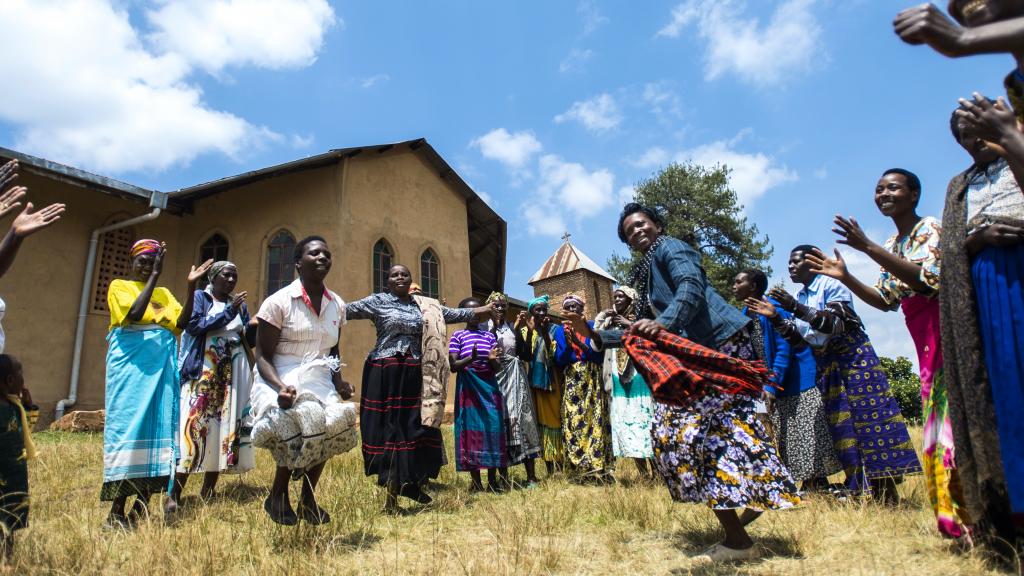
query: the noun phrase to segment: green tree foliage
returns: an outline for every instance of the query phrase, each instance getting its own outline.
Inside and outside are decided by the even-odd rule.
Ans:
[[[913,370],[913,365],[909,359],[903,356],[893,359],[886,357],[880,357],[880,367],[887,375],[892,393],[899,405],[904,418],[910,423],[921,424],[922,418],[921,383],[919,377]]]
[[[689,243],[702,252],[704,269],[713,286],[726,298],[731,297],[731,285],[736,274],[743,269],[758,268],[771,275],[771,269],[767,263],[773,252],[767,237],[760,234],[756,226],[748,221],[742,214],[735,191],[730,188],[728,178],[730,169],[721,165],[711,168],[691,163],[682,164],[672,163],[652,177],[637,184],[634,196],[635,201],[659,210],[666,222],[666,233]],[[624,283],[638,255],[631,252],[624,257],[614,253],[608,261],[608,268],[612,275]]]

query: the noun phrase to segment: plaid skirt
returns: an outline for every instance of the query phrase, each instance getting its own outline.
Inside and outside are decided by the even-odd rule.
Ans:
[[[666,483],[673,499],[682,502],[701,502],[714,509],[733,509],[748,508],[759,511],[792,507],[800,503],[797,487],[770,440],[763,424],[755,413],[753,396],[709,391],[684,408],[656,401],[652,434],[656,466]],[[720,351],[733,357],[749,360],[756,359],[755,347],[747,331],[742,330],[721,347]]]

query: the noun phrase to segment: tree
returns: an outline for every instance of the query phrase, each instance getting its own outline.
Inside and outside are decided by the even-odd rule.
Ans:
[[[887,375],[891,391],[898,403],[905,420],[910,423],[921,424],[923,419],[922,414],[921,384],[919,377],[913,370],[913,365],[909,359],[901,355],[894,359],[879,356],[881,370]]]
[[[666,222],[666,233],[689,243],[703,254],[703,265],[709,280],[719,293],[728,299],[731,295],[731,285],[736,274],[746,268],[759,268],[770,276],[772,271],[768,263],[773,251],[766,236],[762,236],[755,225],[748,222],[741,212],[736,193],[729,186],[728,177],[731,169],[721,165],[711,168],[691,163],[682,164],[672,163],[650,178],[637,183],[634,195],[635,201],[660,211]],[[627,256],[612,255],[608,262],[608,268],[612,275],[624,282],[639,255],[631,253]]]

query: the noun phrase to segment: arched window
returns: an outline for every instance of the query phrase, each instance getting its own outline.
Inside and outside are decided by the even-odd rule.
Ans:
[[[202,263],[209,259],[216,261],[228,260],[229,251],[229,242],[225,237],[218,233],[214,233],[207,240],[203,242],[200,248],[200,253],[199,262]]]
[[[420,269],[421,285],[424,295],[438,300],[440,294],[439,273],[439,261],[436,255],[431,249],[427,249],[422,254],[420,260]]]
[[[380,238],[374,246],[373,251],[373,293],[385,292],[387,288],[387,275],[389,270],[393,264],[393,252],[386,240]]]
[[[269,240],[267,254],[267,297],[291,283],[294,278],[295,269],[293,255],[296,243],[294,236],[286,230],[280,230]]]
[[[99,239],[99,245],[97,249],[97,260],[91,311],[95,313],[109,313],[107,298],[109,286],[112,280],[119,278],[127,278],[131,271],[131,263],[129,255],[131,246],[135,239],[135,232],[133,226],[114,230],[104,233]],[[104,225],[109,225],[127,219],[129,215],[119,215],[109,219]]]

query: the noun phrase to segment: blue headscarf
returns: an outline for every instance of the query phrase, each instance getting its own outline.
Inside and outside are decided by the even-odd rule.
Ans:
[[[547,305],[550,299],[550,295],[544,294],[529,301],[527,305],[527,310],[532,310],[532,308],[538,304],[543,304]]]

